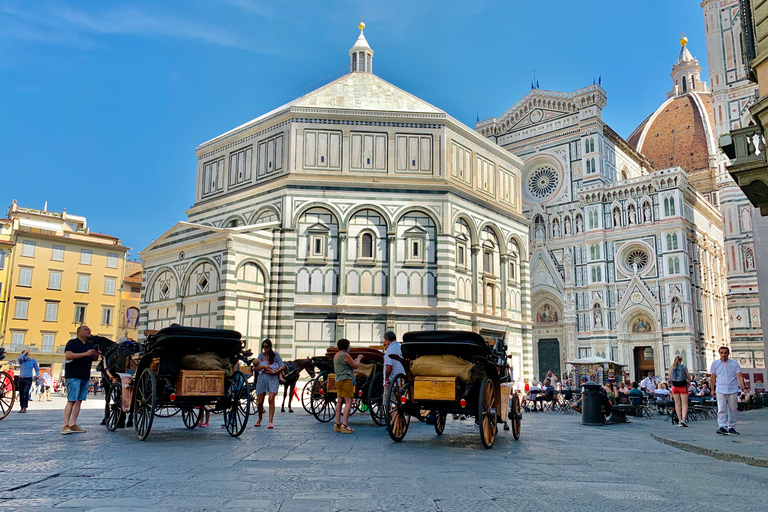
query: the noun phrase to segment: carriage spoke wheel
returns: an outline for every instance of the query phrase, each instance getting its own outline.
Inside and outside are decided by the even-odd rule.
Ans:
[[[511,423],[511,427],[514,440],[520,439],[521,431],[522,409],[519,397],[516,392],[512,397],[509,412],[509,422]]]
[[[436,415],[437,415],[436,420],[434,427],[437,435],[442,435],[446,424],[446,414],[437,412]]]
[[[185,407],[181,409],[182,420],[186,428],[190,429],[194,429],[198,426],[202,418],[203,410],[201,407]]]
[[[226,397],[228,406],[223,410],[224,419],[224,423],[228,433],[233,437],[237,437],[242,434],[247,424],[249,416],[249,411],[250,391],[246,376],[242,372],[236,371],[229,380],[229,384]]]
[[[405,437],[410,421],[410,416],[405,409],[410,403],[412,398],[411,393],[411,387],[404,374],[398,374],[392,381],[388,387],[384,404],[387,423],[387,431],[391,439],[396,442],[400,441]]]
[[[110,385],[108,394],[106,398],[106,406],[105,425],[108,431],[113,432],[117,429],[122,415],[123,415],[122,406],[122,387],[120,382],[115,382]]]
[[[319,375],[314,381],[313,389],[312,406],[311,412],[316,419],[322,423],[330,422],[335,416],[335,393],[331,397],[327,391],[327,375]]]
[[[6,417],[11,411],[15,402],[15,387],[13,379],[7,372],[0,372],[0,420]]]
[[[145,368],[140,375],[134,390],[135,395],[134,402],[134,425],[138,438],[142,441],[146,439],[150,433],[153,422],[156,405],[156,381],[154,373],[151,369]]]
[[[377,372],[374,376],[372,381],[368,388],[368,402],[369,412],[374,422],[379,426],[385,426],[387,422],[386,417],[386,409],[383,405],[383,392],[384,388],[383,383],[383,372]]]
[[[175,416],[181,412],[180,408],[170,405],[160,405],[155,412],[155,416],[162,418],[167,418]]]
[[[301,394],[301,402],[304,409],[306,413],[312,414],[311,410],[312,402],[312,390],[315,380],[316,379],[312,378],[304,385]]]
[[[325,374],[320,374],[307,384],[310,388],[309,408],[308,412],[314,416],[316,409],[318,412],[324,404],[325,382]]]
[[[483,445],[487,450],[493,446],[497,432],[497,403],[496,390],[493,381],[487,377],[482,382],[478,404],[478,416],[477,418],[479,426],[481,439]]]

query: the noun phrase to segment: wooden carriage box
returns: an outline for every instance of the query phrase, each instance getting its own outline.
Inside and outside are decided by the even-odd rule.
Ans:
[[[512,383],[503,383],[499,386],[501,387],[500,391],[501,397],[500,408],[499,412],[501,421],[505,422],[508,420],[509,410],[509,404],[511,396],[514,392]]]
[[[326,388],[326,392],[331,393],[336,393],[337,391],[336,383],[335,378],[335,373],[332,373],[328,375],[327,379]]]
[[[416,376],[414,380],[414,398],[417,400],[442,400],[453,401],[458,399],[459,392],[458,377],[448,377],[438,376],[434,377],[424,376]]]
[[[220,370],[180,370],[178,378],[175,387],[176,394],[180,396],[219,396],[224,395],[225,372]]]

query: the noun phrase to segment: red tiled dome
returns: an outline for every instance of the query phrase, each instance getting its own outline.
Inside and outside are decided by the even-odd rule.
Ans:
[[[688,172],[691,183],[703,194],[715,189],[714,174],[708,171],[714,166],[715,147],[712,118],[711,97],[709,93],[694,92],[673,97],[664,102],[654,113],[643,121],[627,140],[630,145],[649,159],[657,169],[662,169],[679,166]]]

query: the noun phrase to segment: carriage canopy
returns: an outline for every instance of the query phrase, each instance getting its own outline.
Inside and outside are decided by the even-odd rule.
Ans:
[[[471,361],[476,357],[493,357],[491,347],[481,335],[470,331],[423,331],[406,333],[403,337],[401,349],[404,358],[412,360],[423,355],[441,355],[450,354]]]
[[[180,326],[173,326],[162,329],[156,334],[148,338],[146,344],[146,352],[163,351],[177,357],[204,352],[213,352],[224,359],[236,356],[242,352],[241,335],[238,331]]]

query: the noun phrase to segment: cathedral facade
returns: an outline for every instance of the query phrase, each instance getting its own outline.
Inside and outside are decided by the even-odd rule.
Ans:
[[[350,51],[350,70],[340,78],[197,147],[196,198],[186,217],[141,252],[144,267],[141,323],[144,329],[156,330],[175,322],[184,325],[237,329],[254,349],[262,338],[271,337],[284,358],[322,354],[341,337],[357,345],[379,344],[385,331],[393,330],[400,336],[408,331],[463,328],[508,341],[516,374],[532,373],[528,253],[529,233],[520,192],[522,161],[437,108],[384,81],[372,72],[373,51],[362,33]]]
[[[692,371],[705,371],[713,359],[715,347],[728,337],[725,297],[726,282],[720,212],[692,185],[690,174],[678,166],[659,169],[602,121],[602,112],[608,100],[599,84],[568,93],[534,89],[500,117],[477,123],[476,130],[523,160],[522,185],[523,209],[530,222],[531,309],[534,323],[532,343],[535,379],[550,371],[565,372],[568,362],[596,355],[625,365],[626,377],[638,380],[650,370],[663,375],[676,354],[680,355]]]

